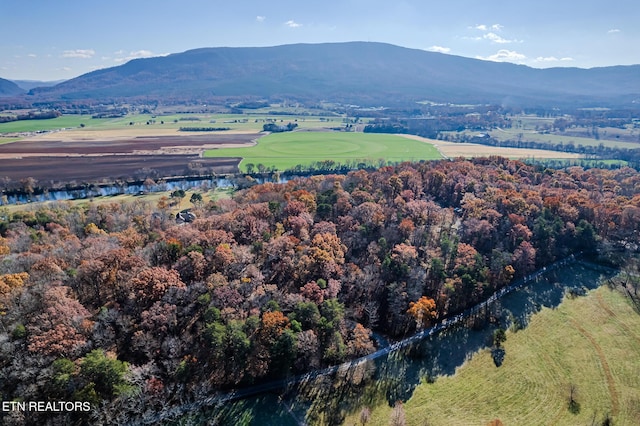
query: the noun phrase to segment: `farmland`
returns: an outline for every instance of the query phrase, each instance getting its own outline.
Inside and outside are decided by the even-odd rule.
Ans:
[[[150,134],[173,132],[178,132],[180,127],[191,126],[212,126],[228,127],[231,131],[260,132],[264,123],[269,122],[285,123],[290,122],[297,122],[301,127],[312,128],[327,126],[339,126],[343,120],[339,117],[324,118],[301,115],[270,115],[266,113],[253,115],[223,114],[168,114],[164,115],[146,114],[132,114],[116,118],[93,118],[88,115],[65,115],[57,118],[38,120],[26,120],[4,123],[0,123],[0,134],[21,133],[64,130],[71,137],[82,135],[101,134],[98,132],[124,130],[136,133],[143,132]]]
[[[316,161],[332,160],[336,163],[347,164],[354,162],[376,162],[383,158],[383,163],[391,162],[427,160],[442,158],[438,151],[431,145],[393,135],[375,135],[359,133],[327,132],[294,132],[288,133],[272,134],[261,138],[256,146],[245,148],[235,148],[205,151],[205,157],[242,157],[241,168],[246,171],[248,164],[261,164],[281,170],[290,169],[298,165],[307,166]]]
[[[576,153],[528,148],[512,148],[437,140],[408,135],[379,134],[335,131],[356,123],[353,127],[359,129],[368,119],[350,119],[345,116],[311,116],[312,110],[294,109],[273,114],[266,110],[257,110],[242,114],[189,113],[133,114],[115,118],[93,118],[88,115],[74,115],[42,120],[27,120],[0,124],[0,167],[9,179],[18,180],[31,176],[41,182],[56,180],[99,181],[111,178],[138,177],[143,170],[150,171],[150,177],[190,174],[242,172],[318,167],[339,167],[358,168],[364,164],[377,166],[394,162],[497,155],[517,159],[560,159],[581,160],[583,155]],[[490,132],[511,140],[521,133],[526,137],[567,138],[559,135],[537,133],[535,129],[551,125],[551,119],[522,116],[514,119],[514,129],[497,129]],[[264,135],[261,128],[268,123],[281,126],[294,122],[297,126],[297,131]],[[635,130],[630,128],[616,132],[625,132],[617,143],[621,146],[636,146],[629,139]],[[457,133],[442,132],[446,139],[471,137],[474,133],[466,131]],[[229,130],[200,132],[180,131],[181,128],[224,128]],[[615,139],[614,131],[603,130],[601,135]],[[597,140],[580,136],[594,144]]]
[[[584,132],[571,134],[564,134],[560,133],[556,134],[532,131],[523,131],[520,129],[498,129],[490,132],[491,136],[501,141],[508,140],[517,140],[520,136],[523,140],[535,142],[558,144],[570,144],[588,146],[597,146],[600,144],[613,147],[633,149],[639,146],[637,142],[628,141],[615,139],[615,136],[610,139],[606,138],[607,134],[607,130],[601,130],[602,136],[597,139],[593,137],[587,137]],[[613,133],[615,129],[609,129],[609,132]]]
[[[500,142],[512,141],[529,142],[558,146],[558,147],[569,146],[597,147],[601,145],[612,148],[633,149],[640,147],[640,131],[637,124],[627,124],[619,127],[607,126],[585,125],[588,123],[571,124],[568,118],[563,119],[543,117],[528,115],[513,116],[510,121],[510,127],[500,127],[485,131],[483,133]],[[470,130],[459,132],[443,132],[443,136],[449,140],[464,140],[476,136],[481,132]],[[566,125],[559,125],[557,121],[566,121]]]
[[[439,377],[432,383],[422,382],[403,406],[408,425],[428,424],[433,425],[484,425],[497,417],[505,424],[544,424],[565,425],[601,423],[608,414],[615,424],[625,425],[636,424],[640,416],[640,387],[637,358],[640,353],[640,318],[623,295],[606,287],[601,287],[584,297],[566,300],[556,309],[545,308],[533,317],[525,329],[517,332],[508,331],[504,346],[505,354],[504,363],[497,368],[488,349],[479,351],[452,375]],[[388,425],[392,409],[385,401],[372,410],[370,425]],[[569,410],[568,401],[571,384],[575,387],[577,405]],[[359,412],[347,418],[344,424],[351,425],[359,418]]]
[[[196,174],[203,172],[228,173],[237,171],[237,159],[230,158],[220,159],[208,159],[200,158],[199,154],[204,148],[219,145],[227,146],[249,144],[253,136],[244,134],[204,135],[188,135],[181,137],[167,135],[118,137],[109,137],[104,134],[100,138],[92,139],[83,138],[73,139],[66,137],[59,132],[0,145],[0,167],[2,175],[16,181],[30,176],[42,182],[94,181],[179,175]]]
[[[341,118],[310,117],[305,114],[272,116],[260,114],[250,116],[234,114],[173,114],[167,115],[133,114],[117,118],[92,118],[87,115],[74,115],[42,120],[25,120],[0,124],[0,175],[15,182],[30,177],[45,185],[55,182],[99,182],[117,179],[140,179],[163,176],[216,173],[232,173],[238,171],[239,158],[232,156],[224,158],[202,158],[201,153],[208,148],[252,145],[265,123],[298,122],[300,127],[309,128],[341,125]],[[214,126],[228,128],[228,131],[208,132],[185,132],[178,129],[192,126],[201,127]]]
[[[408,138],[421,141],[432,144],[438,149],[443,156],[450,158],[463,157],[467,158],[496,155],[514,159],[580,159],[584,157],[579,154],[539,149],[496,147],[470,143],[459,143],[423,138],[418,136],[406,135],[402,135]]]

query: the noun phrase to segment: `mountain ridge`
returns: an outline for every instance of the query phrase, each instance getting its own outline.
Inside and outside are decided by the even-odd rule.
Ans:
[[[266,47],[225,47],[199,48],[159,57],[136,59],[119,66],[93,71],[52,87],[32,89],[29,93],[32,97],[70,99],[95,98],[183,98],[198,99],[234,97],[289,98],[309,101],[332,100],[339,102],[373,105],[413,102],[424,99],[458,103],[495,103],[512,102],[530,104],[555,104],[576,103],[582,106],[628,104],[640,98],[640,65],[632,65],[592,68],[558,68],[538,69],[516,64],[487,61],[373,42],[348,42],[344,43],[296,44]]]
[[[11,81],[6,79],[0,78],[0,97],[8,97],[17,96],[25,93],[26,92],[15,83]]]

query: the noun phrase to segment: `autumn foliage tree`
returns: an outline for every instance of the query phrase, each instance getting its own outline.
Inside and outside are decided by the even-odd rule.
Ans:
[[[42,312],[34,316],[27,327],[28,333],[28,351],[48,356],[68,356],[76,354],[85,344],[92,327],[91,314],[77,301],[69,296],[70,288],[63,286],[55,286],[46,290],[43,296]]]
[[[410,302],[408,312],[416,321],[416,327],[419,329],[428,327],[437,316],[436,304],[434,300],[425,296],[423,296],[415,302]]]

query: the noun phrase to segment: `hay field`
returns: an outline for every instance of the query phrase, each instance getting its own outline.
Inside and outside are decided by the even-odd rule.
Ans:
[[[219,133],[257,133],[262,131],[264,123],[271,122],[281,125],[285,125],[290,122],[296,122],[300,128],[313,129],[344,126],[342,119],[335,117],[329,118],[300,115],[277,115],[261,114],[257,115],[221,114],[177,114],[167,115],[133,114],[117,118],[93,118],[88,115],[69,115],[52,119],[34,120],[27,120],[4,123],[0,123],[0,135],[18,135],[23,138],[44,138],[53,137],[57,139],[72,140],[94,139],[105,140],[143,136],[159,136],[180,134],[193,135],[195,132],[179,131],[180,127],[222,127],[230,129]],[[39,132],[53,132],[48,134],[39,134]]]
[[[580,159],[584,156],[576,153],[570,153],[548,150],[519,148],[497,147],[468,143],[457,143],[431,139],[421,137],[412,135],[403,135],[404,137],[425,142],[434,145],[440,152],[444,156],[450,158],[463,157],[468,158],[472,157],[491,156],[501,156],[516,159]]]
[[[504,425],[582,425],[601,424],[608,414],[614,425],[640,425],[640,317],[623,295],[603,286],[582,297],[566,300],[555,309],[545,308],[533,317],[526,328],[517,332],[508,331],[504,347],[506,354],[502,366],[496,367],[488,349],[479,351],[452,376],[438,377],[435,383],[421,383],[404,406],[407,425],[485,425],[493,419],[500,419]],[[368,426],[389,424],[391,410],[386,401],[371,409],[372,415]],[[571,384],[575,386],[577,410],[571,411],[568,404]],[[359,424],[359,410],[346,419],[345,425]]]

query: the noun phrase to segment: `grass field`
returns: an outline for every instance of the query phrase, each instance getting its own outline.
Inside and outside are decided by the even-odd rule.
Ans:
[[[14,142],[20,139],[20,138],[2,137],[0,137],[0,145],[2,144]]]
[[[295,122],[301,128],[336,127],[344,126],[340,117],[326,118],[292,115],[277,116],[268,114],[260,115],[218,114],[178,114],[164,115],[134,114],[118,118],[103,118],[97,119],[87,115],[67,115],[52,119],[15,121],[6,123],[0,123],[0,134],[45,131],[65,129],[70,132],[76,131],[84,124],[83,131],[97,130],[101,131],[137,128],[142,126],[151,133],[159,131],[177,130],[181,127],[227,127],[234,131],[260,132],[267,119],[285,125],[290,122]]]
[[[11,133],[28,132],[45,131],[78,127],[82,124],[93,127],[102,126],[110,120],[108,119],[94,119],[87,115],[70,115],[68,116],[62,116],[57,118],[37,120],[24,120],[5,123],[0,123],[0,133]]]
[[[37,202],[25,204],[16,204],[0,206],[0,215],[4,212],[8,213],[27,212],[34,212],[40,209],[49,207],[60,203],[74,206],[83,207],[102,204],[142,202],[149,203],[156,205],[162,197],[170,197],[171,191],[162,191],[139,195],[124,194],[111,196],[94,197],[89,199]],[[216,188],[211,190],[205,191],[198,189],[193,189],[185,190],[185,196],[180,202],[180,204],[170,209],[170,213],[176,213],[183,209],[194,207],[190,201],[191,194],[196,193],[202,194],[203,199],[204,206],[210,201],[214,201],[231,197],[233,193],[233,188]]]
[[[508,140],[517,140],[520,134],[522,134],[522,141],[528,141],[558,144],[568,144],[573,143],[575,146],[582,145],[586,147],[603,145],[606,146],[632,149],[639,147],[638,143],[606,139],[604,134],[599,140],[592,137],[545,133],[540,133],[533,131],[524,131],[520,129],[505,129],[501,130],[494,130],[488,133],[499,141]]]
[[[496,417],[506,425],[600,425],[608,414],[616,425],[640,425],[640,317],[621,294],[603,286],[583,297],[566,300],[555,309],[544,308],[541,312],[533,316],[528,326],[516,333],[508,331],[504,347],[506,354],[502,366],[496,367],[489,351],[485,349],[477,353],[451,376],[440,377],[433,383],[424,382],[417,387],[412,396],[404,405],[407,425],[485,425]],[[388,425],[392,410],[385,401],[375,408],[371,407],[371,420],[366,425]],[[569,411],[570,385],[575,385],[575,410]],[[359,424],[359,410],[346,419],[345,425]]]
[[[546,133],[540,133],[535,131],[516,129],[506,129],[494,130],[487,132],[491,137],[499,141],[514,141],[520,138],[524,142],[550,143],[555,145],[560,144],[568,145],[573,143],[575,146],[582,145],[586,147],[598,146],[601,144],[605,146],[612,147],[634,149],[640,146],[637,142],[631,142],[606,139],[602,138],[598,139],[578,136]],[[474,131],[465,131],[461,132],[442,132],[454,136],[458,135],[466,135],[471,137],[476,135],[480,132]]]
[[[317,161],[332,160],[342,164],[361,161],[376,161],[380,159],[391,162],[429,160],[442,158],[441,154],[430,144],[393,135],[333,132],[291,132],[272,134],[261,138],[256,146],[245,148],[232,148],[209,150],[205,152],[204,157],[243,157],[240,169],[247,172],[247,164],[262,164],[267,167],[274,167],[279,170],[283,170],[293,168],[297,165],[307,166]]]

